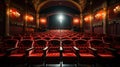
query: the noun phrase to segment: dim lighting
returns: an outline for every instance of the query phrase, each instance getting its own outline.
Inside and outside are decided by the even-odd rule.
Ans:
[[[79,23],[79,19],[77,18],[76,18],[72,21],[76,24]]]
[[[45,18],[41,18],[40,21],[43,25],[44,24],[46,23],[46,19]]]
[[[34,20],[33,16],[29,15],[25,15],[25,20],[31,22],[29,21],[33,21]]]
[[[87,16],[83,19],[87,22],[89,22],[94,18],[90,15]]]
[[[117,6],[113,9],[114,13],[119,13],[120,11],[120,5]]]
[[[102,10],[98,12],[97,13],[95,16],[96,19],[101,19],[105,18],[106,14],[106,12]]]
[[[9,12],[9,14],[12,18],[15,17],[17,18],[20,17],[20,13],[15,9],[10,9]]]

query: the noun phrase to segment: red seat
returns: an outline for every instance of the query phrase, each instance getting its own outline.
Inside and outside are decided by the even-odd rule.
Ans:
[[[74,41],[75,45],[79,50],[79,54],[80,58],[79,59],[79,63],[93,63],[95,59],[95,57],[89,49],[89,44],[87,40],[82,39],[78,39]]]
[[[3,44],[0,45],[0,62],[7,61],[8,61],[7,56],[8,54],[9,56],[10,51],[14,49],[12,48],[15,48],[18,43],[18,40],[14,39],[8,39],[4,41]]]
[[[116,36],[114,37],[114,41],[111,45],[112,47],[111,48],[115,49],[118,56],[119,58],[120,56],[120,36]]]
[[[34,46],[33,44],[34,49],[30,51],[28,58],[28,63],[31,64],[43,64],[45,60],[44,59],[45,56],[43,55],[45,55],[43,50],[45,50],[43,49],[47,46],[48,42],[46,40],[42,39],[37,39],[36,41],[35,39]]]
[[[49,37],[44,37],[44,39],[48,40],[52,39]]]
[[[33,40],[33,37],[31,36],[23,36],[22,39],[29,39]]]
[[[109,43],[109,44],[111,48],[114,41],[114,38],[111,36],[106,36],[102,37],[104,43]]]
[[[51,39],[53,40],[50,40],[48,44],[49,48],[47,53],[46,56],[46,63],[59,63],[60,61],[60,50],[59,52],[60,45],[60,41],[56,39]]]
[[[19,63],[25,63],[26,59],[25,61],[26,58],[24,57],[27,56],[28,52],[27,53],[27,49],[31,48],[34,42],[33,40],[28,39],[24,39],[20,41],[18,45],[16,45],[16,47],[17,49],[11,52],[11,53],[8,57],[10,62],[14,64]],[[17,61],[17,62],[16,63],[16,61]]]
[[[79,39],[79,37],[73,37],[70,39],[74,40]]]
[[[35,38],[34,36],[34,40],[41,39],[41,37],[40,36],[36,36]]]
[[[62,56],[63,63],[77,63],[77,57],[73,48],[74,44],[72,40],[68,39],[64,39],[63,41],[62,39],[62,45],[63,49]],[[72,59],[71,60],[71,58],[72,58]]]
[[[93,40],[90,40],[90,45],[91,45],[91,48],[94,48],[95,51],[96,51],[97,55],[96,56],[102,59],[102,60],[104,60],[104,63],[106,61],[109,62],[109,60],[112,60],[115,57],[112,55],[112,52],[108,51],[107,48],[109,48],[109,45],[105,43],[103,43],[103,41],[98,39],[93,39]],[[102,61],[103,62],[103,61]]]

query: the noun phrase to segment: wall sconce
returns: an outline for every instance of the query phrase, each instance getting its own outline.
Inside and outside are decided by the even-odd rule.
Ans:
[[[89,15],[85,17],[84,20],[85,22],[89,22],[94,18],[90,15]]]
[[[102,10],[98,12],[97,13],[95,16],[96,19],[101,19],[105,18],[106,14],[106,12]]]
[[[78,24],[79,22],[79,18],[74,18],[73,21],[74,24]]]
[[[42,24],[46,24],[46,19],[44,18],[40,18],[40,23]]]
[[[15,18],[13,17],[17,18],[20,17],[20,13],[15,9],[10,9],[9,12],[10,17]]]
[[[33,16],[29,15],[25,15],[25,20],[29,22],[32,22],[34,20]]]
[[[120,13],[120,5],[118,5],[113,9],[114,13]]]

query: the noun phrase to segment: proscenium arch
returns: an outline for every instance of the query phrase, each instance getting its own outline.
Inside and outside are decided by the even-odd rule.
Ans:
[[[46,15],[46,17],[48,17],[52,15],[59,14],[62,12],[54,12],[56,13],[51,13]],[[61,14],[67,15],[72,17],[74,16],[68,13],[63,13]]]
[[[57,1],[55,0],[47,0],[43,2],[39,4],[39,5],[36,11],[39,12],[40,8],[46,4],[47,3],[53,1]],[[70,2],[76,6],[78,8],[81,13],[82,11],[82,9],[79,4],[72,0],[65,0],[69,2]]]

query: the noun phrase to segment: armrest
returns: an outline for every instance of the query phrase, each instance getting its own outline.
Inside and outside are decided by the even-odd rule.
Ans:
[[[43,57],[44,55],[44,60],[48,51],[48,46],[46,46],[43,50],[43,55],[44,53]]]
[[[109,45],[110,45],[110,43],[104,42],[104,44]]]
[[[108,48],[106,49],[113,52],[118,51],[116,49],[112,48]]]
[[[79,52],[79,48],[78,48],[75,46],[73,46],[74,51],[77,57],[79,58],[80,57]]]
[[[48,46],[47,46],[42,50],[44,51],[48,50]]]
[[[60,47],[60,51],[63,51],[63,49],[64,48]]]
[[[97,57],[99,57],[98,52],[97,54],[97,49],[90,47],[88,48],[90,49],[92,54]]]
[[[19,48],[10,48],[5,51],[10,52]]]
[[[6,57],[8,55],[13,51],[19,48],[10,48],[6,50]]]
[[[77,51],[79,51],[79,50],[76,46],[72,47]]]
[[[34,47],[32,47],[25,50],[25,56],[28,56],[29,55],[29,51],[34,49]]]
[[[34,47],[33,47],[26,49],[26,51],[29,51],[34,49]]]
[[[97,51],[97,49],[93,48],[90,47],[89,49],[93,51]]]

